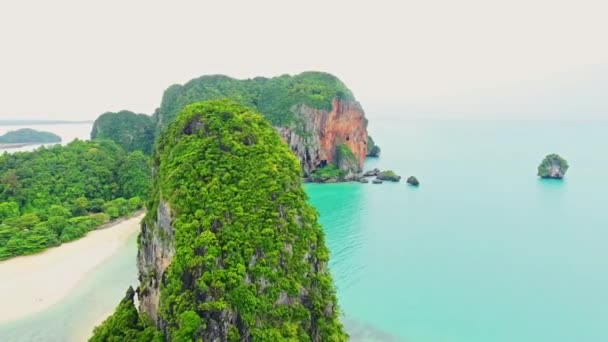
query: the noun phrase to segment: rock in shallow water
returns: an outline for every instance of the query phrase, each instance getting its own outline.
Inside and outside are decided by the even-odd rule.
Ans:
[[[383,182],[383,181],[379,179],[376,179],[372,180],[372,183],[375,184],[382,184]]]
[[[377,179],[379,179],[385,181],[391,181],[396,182],[400,181],[401,177],[402,176],[397,175],[394,171],[390,170],[386,170],[388,171],[383,171],[379,173],[378,172]]]
[[[377,176],[380,172],[381,171],[377,168],[374,168],[374,169],[366,171],[363,175],[365,177]]]
[[[415,176],[411,176],[407,179],[407,183],[413,186],[419,186],[419,182],[417,178]]]

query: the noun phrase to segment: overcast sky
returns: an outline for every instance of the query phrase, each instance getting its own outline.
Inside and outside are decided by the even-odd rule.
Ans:
[[[50,1],[5,0],[0,3],[0,118],[93,119],[103,112],[124,109],[150,114],[159,104],[163,89],[174,83],[181,83],[200,75],[221,73],[236,77],[271,76],[308,70],[323,70],[337,75],[350,87],[370,115],[400,115],[405,117],[460,118],[608,118],[608,6],[606,1],[513,0],[321,1],[140,1],[118,0],[90,1],[54,0]]]

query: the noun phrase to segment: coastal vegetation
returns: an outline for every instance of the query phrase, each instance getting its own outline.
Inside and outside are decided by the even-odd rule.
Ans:
[[[363,155],[378,156],[380,151],[371,138],[367,139],[366,122],[362,108],[356,101],[351,91],[336,77],[330,74],[321,72],[304,72],[293,76],[285,75],[270,78],[258,77],[247,79],[237,79],[222,75],[207,75],[192,80],[184,84],[175,84],[165,89],[160,106],[151,116],[124,111],[116,113],[109,112],[101,115],[95,122],[91,135],[92,139],[111,139],[128,151],[140,150],[148,155],[152,152],[154,144],[162,130],[170,124],[184,107],[195,102],[227,98],[258,112],[279,131],[285,141],[290,140],[290,146],[300,160],[304,176],[307,177],[321,165],[330,164],[344,171],[346,175],[360,169]],[[340,156],[333,151],[349,141],[355,158],[348,160],[343,158],[341,164],[335,157]],[[336,115],[326,115],[332,110],[340,107],[339,121]],[[338,181],[351,180],[340,176]],[[321,130],[327,131],[321,135]]]
[[[367,145],[367,156],[370,157],[379,157],[381,152],[381,150],[379,146],[375,144],[375,143],[372,137],[370,136],[368,136]]]
[[[47,248],[82,237],[89,231],[113,219],[128,215],[141,208],[148,187],[150,167],[148,163],[142,160],[141,152],[128,155],[117,145],[111,141],[104,140],[88,142],[76,140],[65,146],[42,147],[32,152],[5,153],[0,158],[0,260],[14,256],[35,253]]]
[[[333,181],[334,182],[341,180],[346,174],[344,171],[331,164],[327,165],[317,169],[309,176],[307,180],[311,182],[315,182],[320,183],[329,182]]]
[[[156,297],[158,304],[143,306],[138,318],[129,292],[114,314],[96,329],[92,341],[133,340],[138,341],[154,336],[163,340],[184,341],[243,341],[344,341],[347,337],[339,320],[334,286],[327,268],[329,254],[315,211],[307,202],[307,197],[301,185],[301,170],[298,161],[266,120],[252,109],[227,99],[197,103],[186,107],[161,135],[154,157],[155,176],[140,239],[140,302],[153,303]],[[154,259],[170,250],[175,252],[166,270],[156,268],[165,260]],[[148,314],[156,316],[155,322],[163,329],[152,334],[146,324]],[[165,233],[166,222],[171,222],[170,234]],[[160,293],[159,299],[151,292]]]
[[[538,167],[537,175],[542,178],[549,178],[560,179],[564,177],[566,173],[569,168],[568,162],[563,158],[557,154],[551,154],[546,156]]]
[[[105,113],[98,117],[94,122],[91,134],[91,139],[108,139],[115,142],[128,152],[139,150],[146,154],[151,154],[155,138],[155,128],[153,123],[151,117],[144,114],[138,114],[128,111],[121,111],[116,113],[112,112]]]
[[[360,169],[359,162],[353,152],[347,144],[341,144],[336,147],[336,160],[338,168],[346,172],[357,173],[361,171]]]
[[[390,170],[385,170],[387,171],[382,171],[377,174],[377,179],[384,181],[391,181],[396,182],[400,181],[401,177],[402,176],[397,175],[394,171]]]
[[[18,129],[19,130],[10,131],[0,136],[0,143],[4,144],[13,143],[57,143],[62,141],[61,137],[53,133],[44,131],[39,131],[32,129],[28,128]]]
[[[172,85],[164,93],[160,107],[154,115],[159,126],[164,127],[169,124],[184,107],[197,101],[227,98],[257,110],[274,126],[288,126],[298,119],[294,111],[294,106],[305,105],[314,109],[331,110],[333,99],[354,100],[353,94],[340,80],[331,74],[320,72],[305,72],[294,76],[286,75],[271,78],[259,77],[241,80],[222,75],[209,75],[194,79],[183,85]]]
[[[134,299],[135,291],[130,286],[125,296],[116,309],[113,315],[106,319],[103,324],[95,328],[89,342],[163,342],[162,334],[154,326],[148,317],[139,314],[134,304]],[[192,341],[189,339],[175,341]]]

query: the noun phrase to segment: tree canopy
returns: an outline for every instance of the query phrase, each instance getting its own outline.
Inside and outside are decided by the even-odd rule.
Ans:
[[[112,112],[104,113],[95,120],[91,134],[91,139],[108,139],[114,141],[119,145],[127,152],[139,150],[146,154],[151,154],[153,148],[155,137],[155,131],[154,124],[150,116],[143,114],[138,114],[128,111],[121,111],[116,113]]]
[[[0,157],[0,259],[23,254],[31,254],[52,246],[84,236],[87,232],[112,219],[127,215],[141,207],[143,203],[142,197],[147,190],[149,182],[149,166],[141,160],[142,153],[127,156],[120,146],[111,141],[102,140],[88,142],[76,140],[65,146],[42,147],[32,152],[3,153]],[[138,168],[132,171],[130,167]]]
[[[251,79],[241,80],[222,75],[209,75],[194,79],[183,85],[173,85],[164,92],[161,105],[155,114],[157,124],[161,127],[167,126],[185,106],[200,101],[227,98],[249,107],[256,109],[274,126],[285,126],[293,122],[295,114],[292,110],[294,106],[303,104],[312,108],[330,110],[334,98],[354,100],[353,94],[340,80],[331,74],[320,72],[305,72],[294,76],[286,75],[270,78],[258,77]]]
[[[143,247],[151,242],[151,235],[157,227],[157,211],[160,201],[168,203],[174,216],[172,220],[175,253],[171,263],[162,276],[162,284],[149,284],[146,266],[140,267],[141,296],[146,296],[146,286],[160,286],[159,320],[166,338],[175,341],[214,340],[295,341],[343,341],[347,338],[339,321],[335,292],[327,266],[329,255],[315,210],[309,205],[301,183],[299,162],[267,121],[254,111],[233,101],[221,100],[201,102],[188,106],[161,135],[154,158],[155,176],[140,243]],[[112,323],[124,311],[120,306],[115,315],[95,331],[107,332],[113,328],[117,337],[122,334],[120,324]],[[137,327],[136,320],[130,316],[130,327]],[[145,327],[139,327],[141,334],[145,334]],[[223,329],[213,329],[220,323]]]

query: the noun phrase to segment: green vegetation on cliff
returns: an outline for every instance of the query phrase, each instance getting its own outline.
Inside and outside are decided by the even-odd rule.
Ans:
[[[319,168],[312,172],[308,178],[308,181],[321,183],[331,181],[339,181],[343,179],[346,174],[343,170],[341,170],[334,165],[329,164],[325,166],[320,168]]]
[[[546,156],[538,167],[538,171],[537,175],[543,178],[553,178],[560,179],[564,177],[566,173],[569,168],[569,164],[565,159],[560,156],[556,154],[551,154]]]
[[[0,143],[57,143],[62,141],[61,137],[53,133],[44,131],[39,131],[32,129],[28,128],[24,128],[13,131],[10,131],[1,136],[0,137]]]
[[[145,198],[149,189],[150,183],[150,175],[151,171],[150,160],[148,156],[144,155],[142,151],[137,150],[127,155],[124,161],[120,166],[119,171],[120,187],[120,191],[121,196],[126,198],[137,197]]]
[[[353,152],[347,144],[341,144],[336,147],[336,155],[337,167],[341,170],[347,172],[351,172],[356,173],[361,171],[360,169],[359,162]]]
[[[387,171],[382,171],[378,173],[377,178],[377,179],[385,181],[391,181],[396,182],[400,181],[401,177],[402,176],[397,175],[394,171],[390,170],[385,170]]]
[[[161,136],[154,159],[156,175],[140,242],[140,253],[151,242],[149,232],[158,228],[158,209],[161,201],[171,208],[175,255],[163,275],[161,284],[149,284],[143,278],[140,296],[147,296],[147,286],[160,286],[159,324],[164,327],[165,338],[175,341],[207,340],[236,341],[343,341],[347,338],[338,319],[337,302],[332,280],[327,269],[329,254],[315,211],[307,202],[307,197],[301,185],[301,170],[297,160],[267,121],[254,111],[232,101],[223,100],[198,103],[187,107]],[[121,336],[120,325],[113,324],[115,331],[105,336]],[[108,323],[95,331],[109,331]]]
[[[0,259],[18,255],[35,253],[49,247],[82,237],[89,231],[111,219],[127,215],[140,208],[143,201],[139,198],[144,192],[134,190],[141,186],[147,189],[149,181],[149,167],[138,165],[144,169],[138,170],[140,179],[133,180],[132,174],[123,167],[128,164],[130,159],[138,159],[137,156],[127,158],[123,150],[111,141],[101,141],[85,142],[76,140],[65,146],[43,147],[31,152],[6,153],[0,156]]]
[[[151,117],[143,114],[138,114],[128,111],[121,111],[116,113],[110,112],[104,113],[95,120],[91,134],[91,139],[108,139],[115,142],[128,152],[139,150],[146,154],[151,154],[155,138],[155,128]]]
[[[375,144],[375,143],[372,137],[370,136],[368,136],[367,147],[367,156],[372,157],[379,157],[381,150],[379,146]]]
[[[209,75],[194,79],[183,85],[173,85],[165,91],[160,108],[155,115],[157,121],[162,128],[168,125],[185,106],[199,101],[217,99],[228,98],[243,105],[257,109],[273,126],[286,126],[294,121],[294,115],[292,107],[302,104],[312,108],[330,110],[332,106],[332,100],[336,98],[353,100],[353,96],[349,89],[337,78],[330,74],[319,72],[305,72],[294,76],[286,75],[270,78],[258,77],[251,79],[240,80],[221,75]]]
[[[88,341],[93,342],[163,342],[162,335],[145,316],[140,316],[134,304],[134,291],[130,286],[125,297],[119,304],[113,315],[108,318],[98,327],[94,328],[93,337]]]

